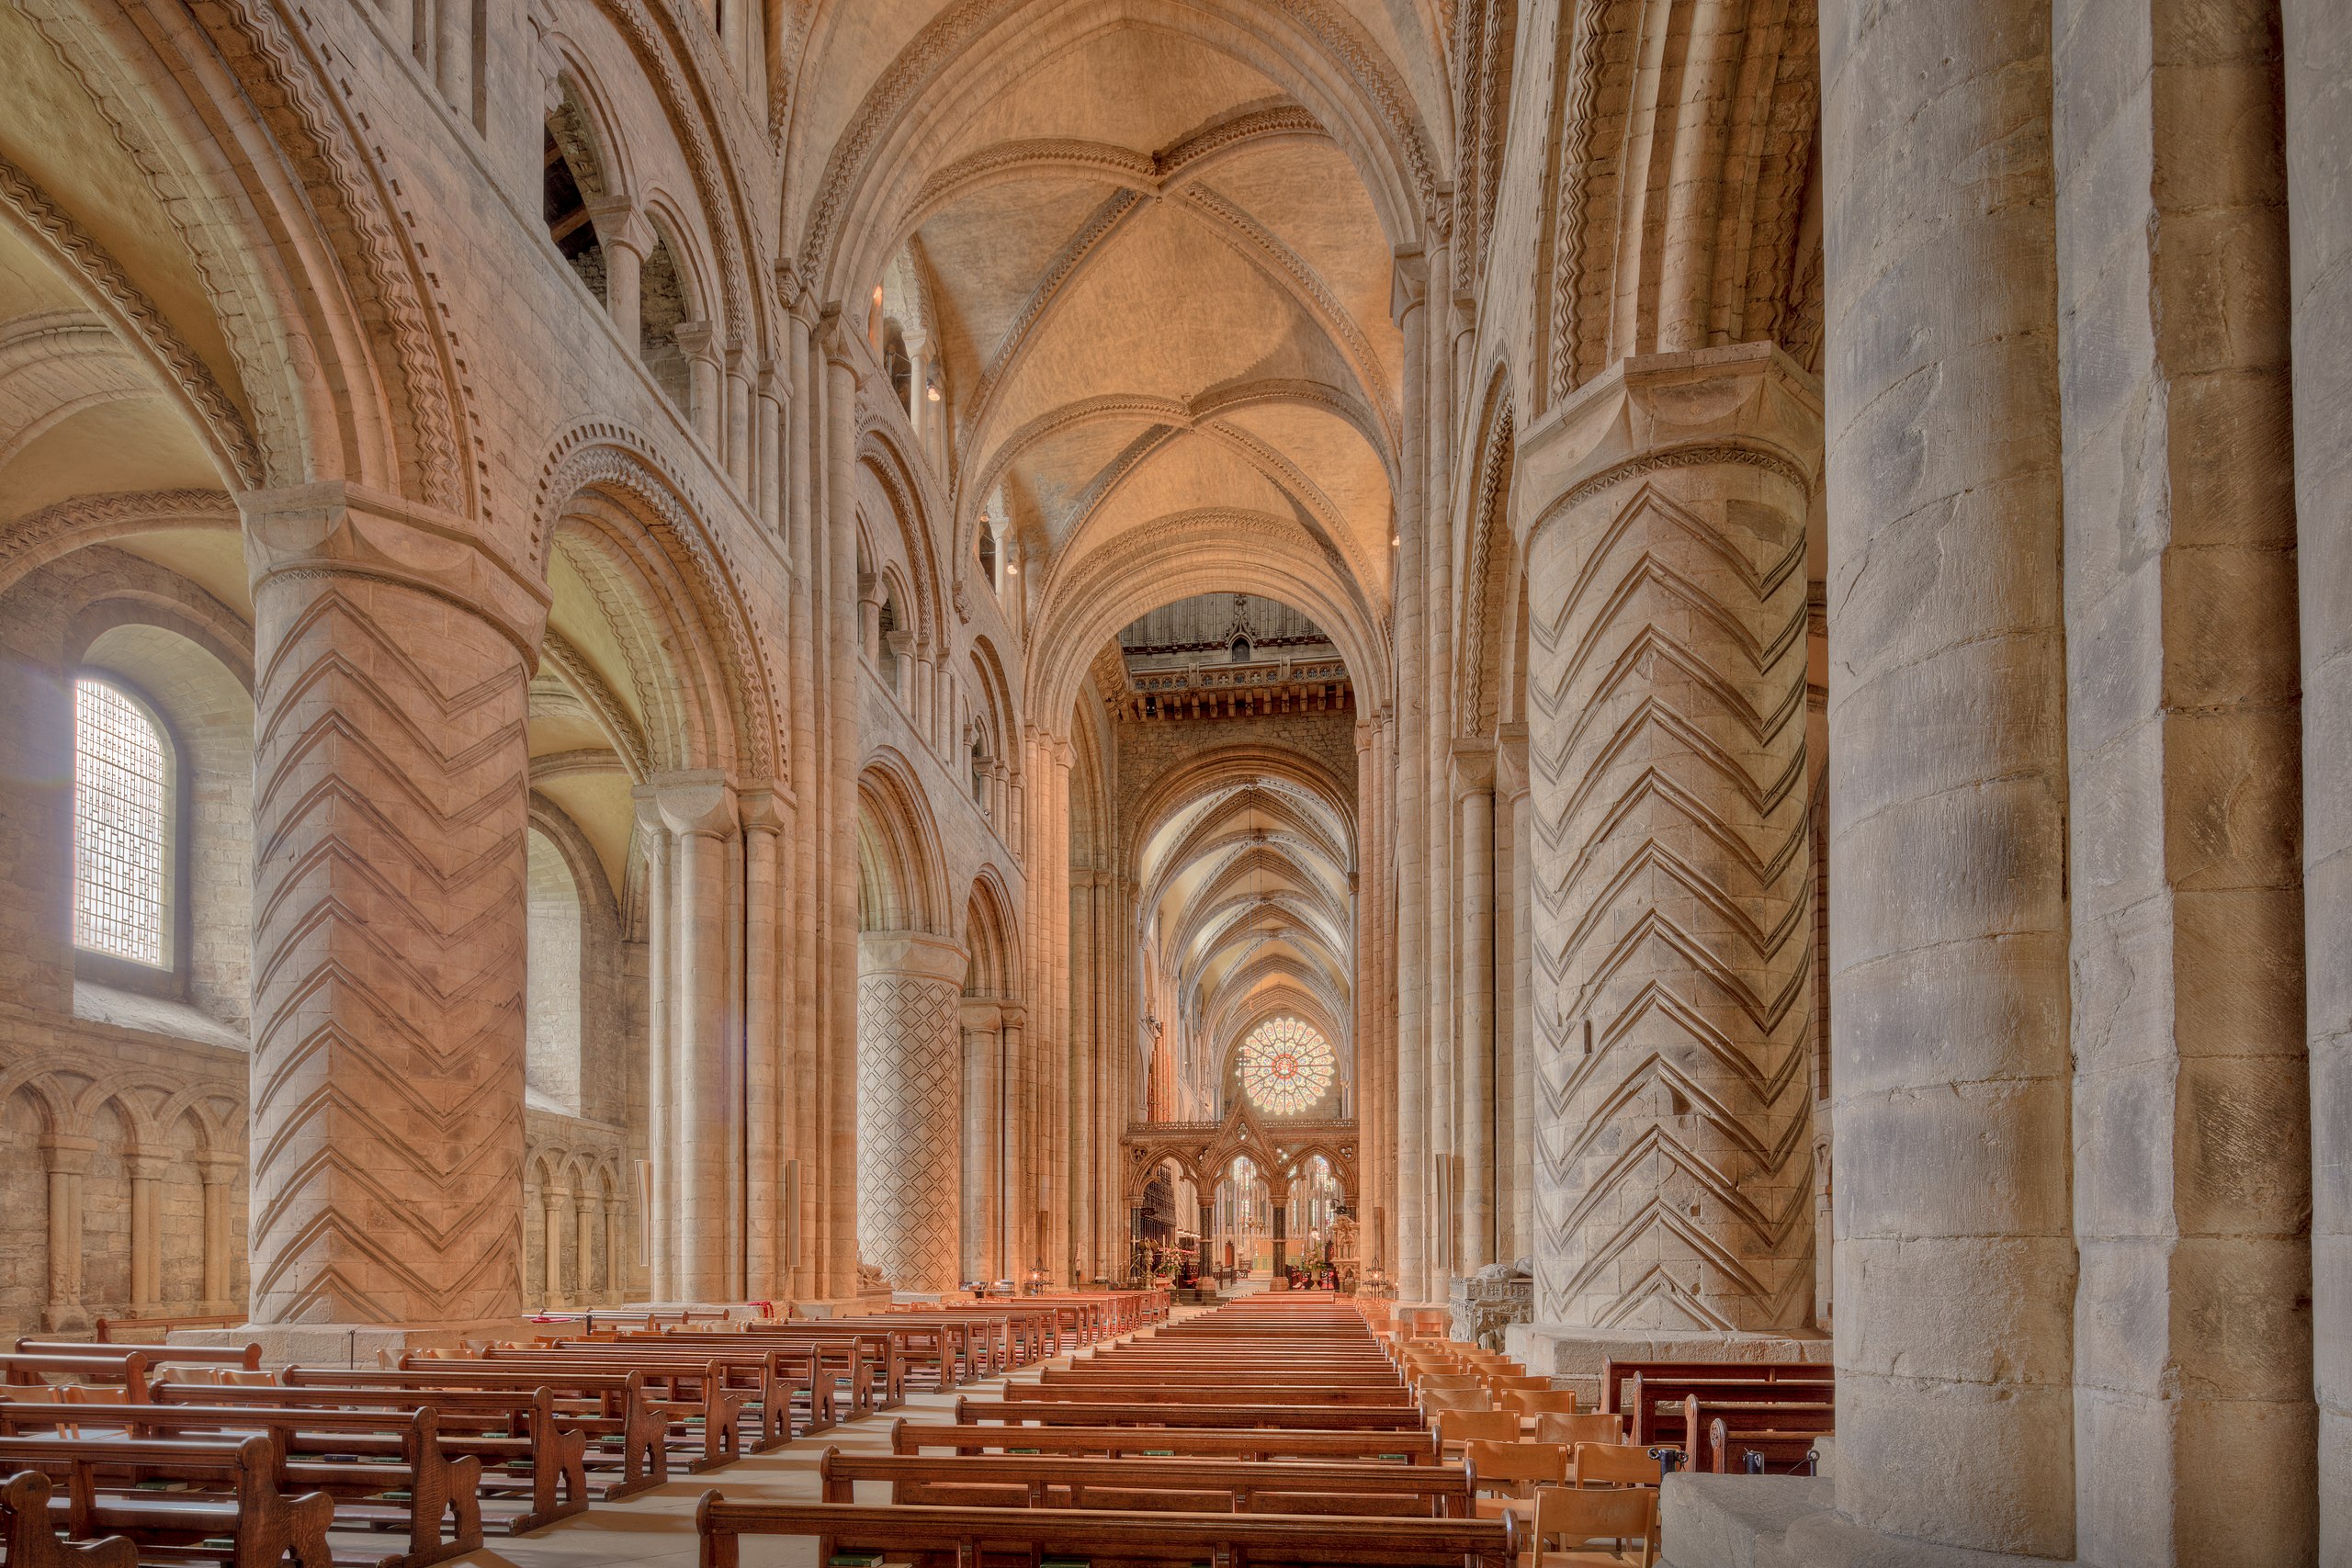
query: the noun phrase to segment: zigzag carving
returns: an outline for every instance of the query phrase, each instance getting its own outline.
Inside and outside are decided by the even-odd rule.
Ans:
[[[255,940],[254,1313],[257,1322],[468,1322],[520,1310],[520,1239],[526,672],[513,646],[490,626],[405,588],[331,577],[276,579],[265,594],[307,597],[281,610],[257,681]]]
[[[1810,1103],[1804,1064],[1814,978],[1804,728],[1805,618],[1802,515],[1749,508],[1735,531],[1718,470],[1695,463],[1661,467],[1634,484],[1592,488],[1532,540],[1529,561],[1535,964],[1538,994],[1537,1315],[1597,1327],[1713,1331],[1781,1329],[1802,1322],[1810,1302],[1812,1223]]]
[[[923,976],[884,973],[861,977],[858,989],[858,1231],[864,1258],[903,1289],[942,1289],[955,1284],[959,1260],[961,1082],[962,1062],[958,989],[949,982]]]

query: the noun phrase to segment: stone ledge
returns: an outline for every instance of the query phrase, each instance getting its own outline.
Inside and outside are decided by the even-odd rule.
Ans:
[[[512,1337],[518,1320],[503,1318],[475,1324],[418,1328],[390,1327],[373,1324],[244,1325],[230,1327],[174,1330],[165,1337],[172,1345],[233,1348],[258,1342],[264,1367],[274,1370],[291,1365],[313,1367],[375,1368],[379,1351],[397,1356],[406,1351],[457,1348],[465,1341]]]
[[[2069,1568],[2053,1561],[1951,1547],[1886,1535],[1856,1525],[1834,1511],[1833,1483],[1825,1478],[1675,1474],[1665,1479],[1661,1495],[1662,1568]]]

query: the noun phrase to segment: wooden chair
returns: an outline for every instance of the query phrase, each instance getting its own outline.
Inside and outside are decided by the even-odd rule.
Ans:
[[[1465,1444],[1464,1457],[1470,1478],[1475,1517],[1498,1519],[1514,1512],[1526,1517],[1532,1489],[1542,1485],[1562,1485],[1567,1479],[1572,1450],[1564,1445],[1472,1439]]]
[[[1447,1412],[1486,1412],[1493,1408],[1489,1396],[1482,1390],[1443,1390],[1429,1392],[1421,1395],[1419,1404],[1425,1416],[1441,1416]]]
[[[1579,1487],[1634,1487],[1656,1488],[1660,1484],[1663,1468],[1660,1461],[1650,1456],[1647,1446],[1589,1442],[1577,1445],[1570,1471],[1573,1484]]]
[[[1622,1417],[1608,1413],[1564,1414],[1548,1412],[1536,1417],[1535,1440],[1576,1445],[1620,1445],[1623,1441]]]
[[[1629,1568],[1635,1562],[1624,1553],[1627,1541],[1638,1541],[1638,1568],[1649,1568],[1657,1549],[1657,1494],[1645,1490],[1586,1491],[1569,1487],[1543,1487],[1536,1493],[1533,1514],[1532,1568]],[[1592,1543],[1602,1539],[1613,1542],[1612,1550],[1593,1551]]]
[[[1419,1380],[1417,1386],[1425,1391],[1483,1390],[1482,1379],[1472,1373],[1429,1374]]]
[[[1553,1380],[1547,1376],[1513,1372],[1494,1372],[1483,1374],[1487,1388],[1498,1395],[1512,1392],[1553,1392]]]
[[[1520,1438],[1519,1418],[1514,1413],[1504,1411],[1450,1411],[1440,1414],[1437,1419],[1437,1433],[1446,1459],[1459,1459],[1464,1445],[1470,1440],[1516,1442]]]
[[[1580,1412],[1579,1395],[1574,1390],[1554,1390],[1548,1389],[1513,1389],[1501,1392],[1498,1396],[1499,1403],[1526,1416],[1573,1415]]]

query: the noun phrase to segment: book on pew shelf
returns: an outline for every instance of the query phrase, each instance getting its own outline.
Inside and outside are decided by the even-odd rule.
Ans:
[[[153,1478],[138,1480],[134,1484],[134,1489],[148,1492],[186,1492],[190,1490],[190,1483],[183,1480]]]
[[[322,1456],[322,1462],[338,1463],[355,1463],[359,1461],[359,1456],[354,1453],[328,1453]]]
[[[405,1489],[386,1490],[374,1495],[371,1500],[391,1503],[406,1503],[413,1500],[412,1491]]]
[[[829,1560],[829,1568],[884,1568],[885,1553],[879,1551],[853,1551],[835,1552]]]
[[[234,1550],[235,1542],[232,1538],[206,1538],[198,1542],[199,1548],[206,1550],[227,1551]]]

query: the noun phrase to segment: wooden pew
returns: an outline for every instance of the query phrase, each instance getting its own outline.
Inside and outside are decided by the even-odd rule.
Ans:
[[[473,1454],[449,1458],[438,1443],[438,1416],[431,1409],[369,1411],[299,1411],[250,1406],[167,1404],[151,1402],[135,1404],[36,1404],[0,1403],[0,1437],[73,1425],[86,1438],[92,1426],[124,1434],[130,1440],[243,1438],[258,1427],[271,1440],[275,1485],[279,1492],[317,1491],[334,1498],[336,1522],[352,1529],[401,1529],[409,1537],[408,1551],[370,1558],[376,1568],[419,1568],[479,1549],[483,1540],[480,1505],[481,1459]],[[397,1449],[372,1463],[354,1450],[344,1459],[334,1457],[354,1434],[387,1437]],[[445,1520],[453,1531],[445,1541]]]
[[[1396,1406],[1409,1402],[1402,1388],[1374,1386],[1329,1388],[1311,1384],[1240,1383],[1229,1379],[1166,1383],[1120,1381],[1007,1384],[1001,1393],[1008,1402],[1102,1403],[1108,1404],[1147,1403],[1210,1405],[1229,1403],[1245,1392],[1254,1404],[1331,1406]]]
[[[1760,1381],[1653,1379],[1637,1373],[1626,1393],[1627,1440],[1634,1445],[1670,1444],[1682,1448],[1691,1468],[1704,1470],[1710,1466],[1705,1443],[1708,1423],[1718,1415],[1728,1417],[1736,1427],[1828,1432],[1835,1416],[1827,1383]]]
[[[1227,1403],[1109,1403],[958,1398],[954,1407],[956,1424],[999,1422],[1083,1426],[1153,1426],[1203,1427],[1261,1427],[1347,1430],[1413,1430],[1425,1427],[1421,1412],[1408,1405],[1238,1404],[1229,1402],[1247,1390],[1228,1393]]]
[[[249,1371],[260,1370],[261,1345],[252,1341],[241,1348],[200,1347],[163,1344],[130,1346],[104,1341],[80,1341],[18,1337],[13,1349],[18,1354],[123,1359],[137,1354],[150,1369],[168,1365],[207,1365]]]
[[[515,1359],[572,1356],[605,1356],[623,1364],[650,1365],[659,1361],[719,1361],[733,1369],[741,1366],[745,1385],[760,1395],[760,1448],[773,1447],[793,1437],[792,1416],[795,1405],[806,1404],[809,1422],[799,1435],[813,1435],[837,1425],[839,1416],[834,1376],[821,1368],[822,1355],[816,1345],[748,1340],[741,1337],[711,1336],[678,1344],[662,1339],[630,1338],[614,1342],[560,1339],[551,1346],[519,1351],[493,1347],[481,1353],[485,1359]]]
[[[137,1545],[128,1538],[117,1535],[79,1542],[62,1540],[50,1517],[53,1483],[45,1472],[23,1470],[0,1481],[0,1543],[4,1543],[8,1568],[137,1568]]]
[[[1006,1454],[978,1456],[865,1455],[827,1448],[818,1465],[822,1501],[856,1502],[855,1483],[888,1483],[892,1504],[961,1506],[1069,1507],[1110,1510],[1309,1514],[1396,1517],[1470,1517],[1470,1480],[1453,1467],[1179,1457],[1119,1458]]]
[[[36,1470],[68,1482],[65,1496],[50,1498],[50,1522],[72,1540],[119,1534],[138,1544],[141,1557],[220,1562],[232,1568],[277,1568],[290,1553],[299,1568],[333,1568],[327,1536],[334,1505],[322,1492],[286,1496],[277,1490],[277,1463],[269,1437],[208,1441],[100,1439],[35,1437],[0,1438],[0,1470]],[[175,1477],[212,1483],[207,1494],[144,1490],[138,1483],[156,1477]]]
[[[1651,1381],[1727,1382],[1741,1383],[1776,1383],[1781,1382],[1834,1384],[1834,1367],[1826,1363],[1655,1361],[1604,1359],[1598,1409],[1630,1414],[1630,1405],[1622,1402],[1628,1384],[1638,1376]]]
[[[445,1456],[474,1458],[480,1466],[477,1496],[501,1500],[526,1494],[529,1501],[521,1511],[498,1520],[510,1534],[528,1533],[563,1517],[584,1512],[589,1504],[585,1467],[586,1433],[560,1415],[551,1391],[418,1390],[399,1388],[281,1387],[164,1383],[150,1388],[154,1406],[232,1407],[263,1424],[290,1416],[299,1428],[306,1418],[344,1411],[372,1413],[430,1410],[435,1418],[435,1440]],[[337,1439],[336,1452],[382,1456],[399,1451],[392,1440],[346,1429]]]
[[[1125,1455],[1392,1463],[1435,1465],[1442,1458],[1435,1438],[1427,1432],[1256,1428],[1221,1428],[948,1424],[919,1425],[899,1417],[891,1427],[892,1452],[908,1455],[936,1449],[967,1455],[1015,1450],[1037,1453],[1117,1458]]]
[[[1259,1514],[1161,1513],[730,1502],[716,1490],[705,1494],[696,1510],[701,1568],[740,1568],[740,1541],[746,1533],[816,1537],[820,1563],[851,1549],[877,1550],[920,1567],[1036,1562],[1042,1553],[1084,1557],[1099,1568],[1191,1568],[1201,1562],[1229,1564],[1231,1568],[1273,1568],[1277,1565],[1412,1565],[1458,1562],[1467,1568],[1510,1568],[1517,1561],[1520,1529],[1509,1520],[1361,1518]]]
[[[399,1370],[435,1371],[465,1368],[476,1360],[560,1380],[579,1374],[625,1375],[633,1370],[644,1378],[648,1402],[668,1426],[684,1432],[682,1457],[688,1471],[707,1469],[742,1458],[745,1418],[752,1412],[760,1448],[775,1447],[790,1435],[787,1417],[779,1435],[774,1413],[789,1397],[778,1395],[768,1359],[755,1351],[664,1355],[627,1347],[593,1346],[546,1350],[488,1348],[476,1358],[424,1358],[413,1353],[400,1357]]]
[[[1718,1473],[1814,1474],[1818,1459],[1816,1447],[1822,1432],[1734,1429],[1719,1416],[1710,1423],[1706,1444],[1708,1472]]]

